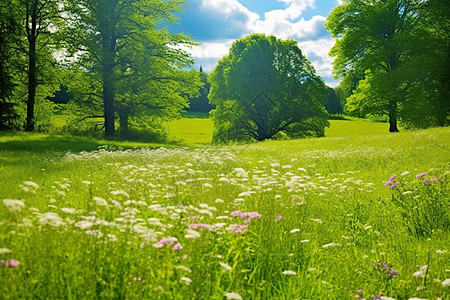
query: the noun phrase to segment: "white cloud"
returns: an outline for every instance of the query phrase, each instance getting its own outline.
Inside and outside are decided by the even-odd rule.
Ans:
[[[228,54],[229,50],[230,47],[233,41],[234,40],[227,40],[223,41],[206,42],[196,47],[195,47],[189,51],[193,56],[195,58],[221,58],[226,55]]]
[[[308,41],[303,41],[298,43],[300,48],[305,56],[309,59],[319,75],[325,77],[332,77],[332,59],[328,55],[328,53],[333,46],[336,41],[332,38],[325,38],[315,41],[312,40]]]

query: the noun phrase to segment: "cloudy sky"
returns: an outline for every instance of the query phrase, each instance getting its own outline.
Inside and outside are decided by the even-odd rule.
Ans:
[[[173,30],[181,30],[192,35],[193,39],[201,45],[191,50],[195,60],[197,69],[201,65],[206,72],[212,71],[220,58],[227,54],[232,42],[252,33],[263,33],[285,39],[289,38],[298,41],[299,47],[315,67],[317,74],[321,76],[327,85],[334,87],[339,83],[332,78],[332,61],[328,54],[330,48],[334,45],[334,41],[324,27],[327,17],[333,8],[339,4],[340,0],[186,0],[183,13],[177,15],[181,17],[180,25],[174,26]]]

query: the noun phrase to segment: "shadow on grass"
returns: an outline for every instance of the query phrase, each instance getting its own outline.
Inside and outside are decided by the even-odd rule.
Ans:
[[[0,151],[26,151],[40,153],[50,151],[60,151],[64,152],[69,151],[73,152],[90,151],[96,150],[102,146],[110,146],[116,148],[126,149],[141,148],[148,148],[171,147],[171,145],[158,144],[154,143],[148,143],[128,142],[109,140],[98,140],[90,138],[63,136],[55,136],[43,134],[34,134],[19,132],[0,132]]]

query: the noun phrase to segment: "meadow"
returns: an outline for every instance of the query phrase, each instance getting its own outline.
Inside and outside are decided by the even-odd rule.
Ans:
[[[0,299],[7,299],[356,299],[447,299],[450,293],[449,174],[449,128],[443,128],[386,134],[373,124],[335,120],[326,137],[287,141],[269,141],[247,145],[216,147],[207,144],[208,132],[191,130],[188,137],[171,126],[172,133],[185,138],[186,147],[108,141],[30,134],[0,135]]]

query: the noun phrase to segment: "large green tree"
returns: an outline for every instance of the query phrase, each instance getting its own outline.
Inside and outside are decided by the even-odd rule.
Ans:
[[[408,127],[424,127],[442,124],[448,114],[448,107],[442,99],[442,95],[436,92],[443,83],[438,81],[442,76],[441,67],[443,55],[446,51],[440,46],[442,37],[431,28],[435,20],[428,16],[426,5],[442,1],[396,0],[344,0],[343,4],[334,9],[327,20],[326,28],[338,39],[329,54],[336,57],[334,64],[335,75],[344,77],[348,86],[340,91],[354,91],[347,100],[347,110],[359,116],[387,116],[390,124],[389,132],[397,132],[399,119]],[[358,87],[349,85],[355,74],[359,74]]]
[[[289,137],[299,137],[309,135],[322,136],[328,123],[324,105],[327,99],[325,86],[323,82],[315,73],[314,69],[293,40],[280,40],[273,36],[266,36],[262,34],[254,34],[233,43],[228,55],[221,60],[210,75],[211,87],[209,96],[210,102],[217,107],[212,112],[215,129],[213,138],[215,142],[255,140],[260,141],[272,138],[276,135],[285,135]]]
[[[201,84],[196,73],[182,71],[191,64],[192,60],[186,51],[182,50],[182,46],[189,46],[194,43],[182,33],[172,35],[165,26],[177,21],[174,12],[180,11],[183,1],[177,0],[164,1],[160,0],[76,0],[70,2],[69,8],[71,17],[70,26],[69,50],[77,55],[76,63],[80,67],[78,72],[89,72],[89,82],[93,84],[97,82],[100,86],[88,92],[90,100],[101,95],[106,136],[112,136],[115,131],[115,113],[119,115],[122,133],[128,130],[128,117],[140,115],[146,111],[167,116],[187,105],[187,97],[196,93]]]

